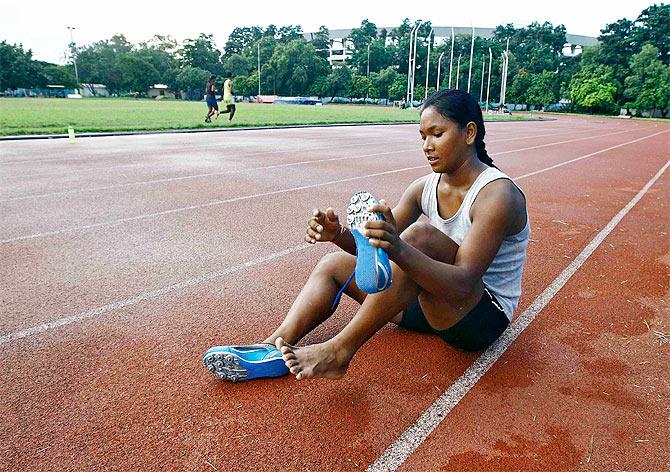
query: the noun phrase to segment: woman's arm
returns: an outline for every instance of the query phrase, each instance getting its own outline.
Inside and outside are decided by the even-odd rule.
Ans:
[[[354,239],[349,230],[339,222],[339,219],[332,208],[328,208],[325,212],[315,209],[309,221],[305,239],[309,243],[314,244],[318,242],[332,242],[345,251],[355,255],[356,249]],[[421,216],[421,196],[426,176],[414,181],[406,190],[397,206],[391,211],[395,222],[403,231]]]
[[[520,213],[525,216],[525,202],[513,183],[506,179],[501,179],[490,183],[481,190],[471,210],[472,225],[456,254],[454,264],[448,264],[434,259],[400,239],[391,215],[386,218],[390,221],[380,223],[374,222],[368,223],[368,228],[376,227],[370,231],[373,245],[386,249],[391,259],[426,291],[435,294],[451,293],[463,296],[467,296],[477,287],[500,247],[505,236],[510,233],[511,225],[515,227]]]
[[[425,182],[428,177],[427,175],[416,180],[406,189],[397,205],[392,210],[392,215],[399,235],[406,230],[410,225],[417,221],[422,214],[421,199]]]

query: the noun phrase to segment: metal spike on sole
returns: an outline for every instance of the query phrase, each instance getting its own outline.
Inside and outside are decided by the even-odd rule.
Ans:
[[[347,209],[347,224],[351,229],[355,229],[362,233],[366,222],[379,219],[379,216],[369,210],[375,205],[375,198],[368,192],[359,192],[351,197],[350,204]]]
[[[220,379],[235,382],[244,380],[248,377],[248,373],[247,369],[240,365],[236,357],[230,354],[225,354],[218,353],[205,356],[203,360],[205,367],[217,377]]]

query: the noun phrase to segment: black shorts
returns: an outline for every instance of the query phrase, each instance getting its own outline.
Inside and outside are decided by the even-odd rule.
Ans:
[[[423,313],[418,299],[403,312],[403,316],[399,325],[404,328],[415,331],[436,334],[453,347],[465,351],[480,351],[485,349],[489,346],[500,336],[510,323],[499,303],[486,287],[481,299],[475,307],[453,326],[444,330],[436,330],[430,326]]]

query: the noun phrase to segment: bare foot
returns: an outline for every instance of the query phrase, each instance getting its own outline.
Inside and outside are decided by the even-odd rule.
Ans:
[[[336,379],[343,377],[345,374],[351,359],[350,355],[337,349],[329,342],[302,347],[297,347],[287,344],[280,336],[275,343],[276,346],[280,351],[285,362],[291,373],[295,375],[298,380],[317,377]]]

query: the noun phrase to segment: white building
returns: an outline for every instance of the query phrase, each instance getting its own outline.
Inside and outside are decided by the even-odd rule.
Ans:
[[[176,98],[176,94],[173,90],[169,89],[168,85],[162,84],[155,84],[149,88],[147,93],[150,98],[160,99],[167,98],[172,99]]]
[[[80,88],[77,89],[77,93],[84,97],[100,96],[107,97],[110,95],[108,90],[106,86],[102,84],[90,84],[82,83]]]
[[[352,57],[353,43],[349,38],[353,29],[338,29],[329,31],[331,43],[329,50],[329,55],[328,60],[331,65],[344,62]],[[580,54],[584,46],[592,46],[598,44],[597,38],[587,36],[568,34],[566,32],[566,43],[563,50],[564,55],[572,56]],[[439,44],[444,40],[451,37],[452,27],[433,26],[435,38],[434,44]],[[475,36],[489,39],[494,37],[494,28],[479,28],[475,27]],[[453,29],[455,35],[471,34],[472,27],[455,27]],[[309,41],[313,40],[316,33],[304,33],[305,39]],[[390,34],[394,28],[388,27],[377,27],[378,33],[385,29]]]

